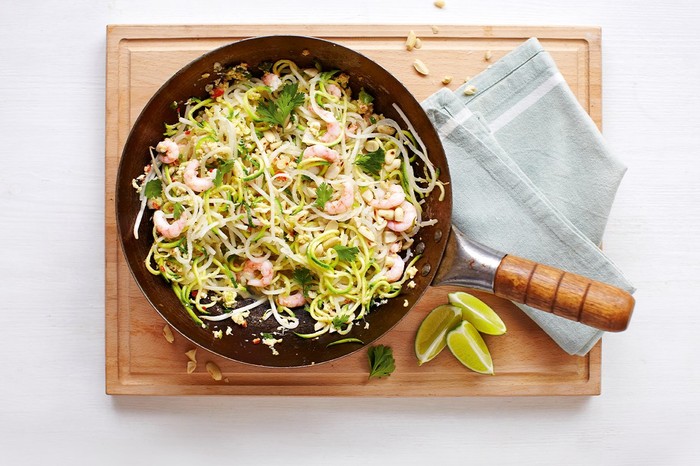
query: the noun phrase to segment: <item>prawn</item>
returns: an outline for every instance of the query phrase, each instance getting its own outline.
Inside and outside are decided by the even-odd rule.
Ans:
[[[319,137],[319,141],[327,143],[334,141],[341,135],[341,128],[340,124],[336,121],[337,122],[332,122],[327,124],[326,129],[326,133]]]
[[[355,190],[354,189],[354,183],[351,181],[346,181],[343,185],[340,197],[334,201],[326,202],[324,209],[325,212],[331,215],[341,214],[349,210],[353,203]]]
[[[342,131],[340,124],[332,112],[323,109],[316,106],[311,106],[312,110],[326,123],[326,132],[323,136],[319,137],[319,140],[326,143],[331,142],[337,139],[340,135]]]
[[[417,217],[417,212],[415,207],[411,202],[405,201],[399,206],[403,211],[403,219],[400,221],[393,220],[387,222],[387,227],[392,230],[396,232],[402,232],[408,230],[413,224]]]
[[[285,306],[289,308],[293,308],[302,306],[306,303],[306,299],[302,293],[303,292],[297,292],[291,295],[283,296],[279,296],[277,299],[279,305]]]
[[[337,98],[339,98],[342,96],[342,92],[340,88],[334,84],[330,84],[326,86],[326,91],[331,95]]]
[[[170,239],[177,237],[181,234],[187,222],[188,218],[186,212],[183,212],[179,219],[178,219],[171,224],[167,220],[163,211],[157,210],[152,217],[157,230],[163,237]]]
[[[393,259],[393,263],[386,273],[385,276],[388,282],[395,282],[401,279],[403,274],[405,265],[403,261],[396,253],[392,255],[387,257],[387,262],[389,262],[389,259]]]
[[[378,197],[368,203],[376,209],[393,209],[402,204],[405,200],[405,193],[402,187],[397,184],[393,184],[389,189],[387,194],[382,189],[377,189]]]
[[[175,142],[168,138],[158,143],[155,150],[159,153],[159,158],[163,163],[170,164],[178,160],[180,152],[179,146]]]
[[[277,90],[281,86],[282,82],[280,78],[275,74],[267,72],[263,75],[262,80],[266,86],[270,87],[273,92]]]
[[[213,185],[213,181],[211,177],[202,178],[198,176],[198,170],[201,163],[197,160],[191,160],[186,166],[183,177],[186,185],[196,192],[201,192],[210,189]]]
[[[339,162],[340,158],[339,153],[335,150],[329,148],[321,144],[315,144],[317,145],[310,146],[305,149],[303,153],[303,157],[304,159],[312,157],[316,157],[321,158],[331,163]]]
[[[240,277],[246,279],[247,286],[262,287],[269,285],[272,281],[274,277],[273,269],[273,265],[269,260],[257,261],[248,260],[246,261],[242,271],[240,273]],[[257,278],[259,273],[259,278]]]

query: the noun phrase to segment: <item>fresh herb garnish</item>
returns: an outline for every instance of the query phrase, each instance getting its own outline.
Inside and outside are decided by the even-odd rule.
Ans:
[[[336,315],[332,320],[332,326],[337,329],[341,330],[343,325],[348,323],[349,319],[350,316],[345,314],[339,314],[341,315]]]
[[[162,192],[162,182],[158,179],[154,179],[145,184],[144,190],[144,194],[147,198],[151,199],[160,196]]]
[[[327,183],[323,182],[320,186],[317,187],[316,192],[317,198],[315,204],[319,209],[323,210],[326,204],[331,198],[333,193],[333,189]]]
[[[359,249],[356,247],[346,247],[339,245],[337,245],[332,248],[337,252],[339,259],[343,261],[350,262],[354,260],[356,255],[359,253]]]
[[[367,93],[364,89],[365,88],[361,88],[359,94],[359,99],[362,103],[367,104],[373,103],[374,97]]]
[[[304,93],[297,93],[298,87],[298,83],[294,83],[289,83],[284,86],[277,99],[261,103],[257,109],[263,121],[275,125],[285,126],[286,120],[293,110],[304,103]]]
[[[176,202],[173,207],[173,211],[174,219],[176,219],[176,220],[180,218],[184,210],[184,208],[181,203],[177,202]]]
[[[258,65],[258,69],[264,72],[270,72],[273,66],[273,63],[269,61],[265,61],[263,62],[262,62]]]
[[[310,288],[313,277],[309,269],[305,268],[299,268],[294,270],[293,275],[293,279],[302,286],[302,290],[304,297],[307,297],[309,288]]]
[[[380,147],[376,151],[365,154],[358,155],[354,163],[370,175],[378,176],[383,166],[385,159],[385,151]]]
[[[392,349],[384,345],[379,345],[368,348],[368,356],[370,368],[369,378],[375,377],[378,378],[389,376],[395,369],[395,362]]]
[[[234,166],[234,160],[227,160],[217,168],[217,172],[213,181],[214,186],[219,187],[223,184],[223,176],[232,170]]]
[[[266,333],[264,331],[261,335],[262,339],[266,340],[271,339],[275,339],[274,335],[270,333]]]

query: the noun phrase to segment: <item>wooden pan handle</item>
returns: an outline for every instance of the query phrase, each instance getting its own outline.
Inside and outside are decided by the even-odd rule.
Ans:
[[[633,297],[623,290],[594,280],[515,256],[506,255],[497,270],[494,285],[494,293],[498,296],[573,320],[606,331],[619,332],[627,328],[635,302]]]

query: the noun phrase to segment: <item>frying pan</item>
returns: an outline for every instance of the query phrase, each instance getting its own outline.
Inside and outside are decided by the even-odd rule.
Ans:
[[[174,101],[182,102],[192,96],[206,96],[205,86],[212,81],[215,63],[225,66],[246,62],[254,71],[258,64],[287,58],[306,68],[320,62],[324,69],[341,69],[351,77],[350,84],[355,95],[362,86],[375,97],[374,104],[377,111],[401,123],[401,119],[393,107],[394,102],[406,114],[427,148],[430,159],[440,170],[440,179],[446,183],[445,198],[440,202],[438,189],[427,197],[424,206],[425,218],[438,220],[436,224],[421,229],[412,248],[422,257],[417,263],[416,288],[404,288],[402,294],[369,313],[366,320],[369,325],[355,325],[350,335],[369,344],[387,332],[407,314],[431,284],[457,284],[485,291],[606,330],[621,331],[627,326],[634,304],[633,298],[622,290],[569,273],[499,252],[471,241],[451,226],[452,196],[449,171],[444,151],[437,133],[420,105],[408,90],[384,68],[361,54],[337,44],[316,38],[297,36],[268,36],[244,40],[222,47],[204,55],[184,67],[162,86],[145,106],[128,137],[122,155],[117,176],[116,199],[117,225],[122,248],[133,277],[148,300],[169,324],[193,342],[219,355],[240,362],[267,367],[298,367],[330,361],[359,350],[359,345],[345,344],[326,347],[339,336],[327,334],[309,341],[288,333],[277,347],[280,355],[273,355],[268,346],[251,344],[256,334],[273,331],[277,325],[273,318],[263,321],[255,317],[262,313],[263,309],[254,310],[245,329],[232,324],[233,334],[220,339],[214,336],[213,331],[226,328],[227,324],[211,322],[204,329],[193,321],[163,278],[149,273],[144,265],[151,241],[152,222],[147,214],[139,226],[139,240],[134,237],[133,228],[139,208],[139,198],[132,186],[132,180],[140,175],[149,160],[148,149],[162,139],[163,123],[175,121],[176,116],[170,105]],[[302,317],[301,327],[313,325]]]

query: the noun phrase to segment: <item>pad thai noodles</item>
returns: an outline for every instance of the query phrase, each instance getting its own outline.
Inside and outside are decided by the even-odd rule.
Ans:
[[[136,237],[145,212],[153,212],[153,242],[145,262],[149,271],[166,279],[189,314],[200,326],[209,321],[232,321],[245,327],[251,309],[266,303],[269,309],[262,318],[274,318],[282,331],[298,328],[300,312],[308,313],[315,323],[313,331],[298,335],[309,339],[330,332],[345,335],[375,306],[398,295],[404,285],[412,287],[417,257],[409,251],[418,230],[437,221],[424,218],[423,199],[436,188],[445,192],[423,144],[400,109],[394,106],[406,130],[396,121],[374,112],[372,95],[362,89],[354,96],[346,74],[314,68],[302,69],[290,60],[280,60],[252,73],[244,63],[225,69],[215,66],[218,79],[206,87],[210,97],[203,100],[192,98],[173,107],[178,111],[178,122],[165,125],[164,139],[150,149],[150,162],[134,183],[142,204],[133,232]]]

